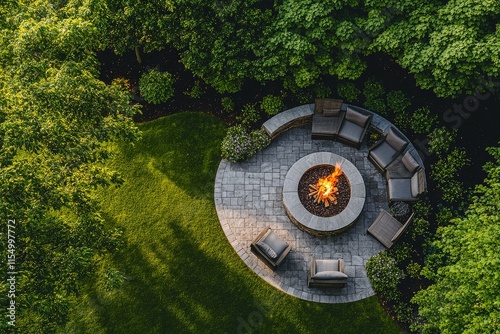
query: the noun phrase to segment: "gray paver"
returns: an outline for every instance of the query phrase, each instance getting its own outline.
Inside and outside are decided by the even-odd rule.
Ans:
[[[385,248],[365,232],[381,208],[388,210],[384,178],[366,158],[368,149],[365,143],[359,151],[335,141],[323,140],[311,140],[311,124],[302,127],[291,129],[274,139],[270,146],[247,161],[240,163],[221,162],[217,173],[214,192],[217,213],[222,229],[242,260],[264,280],[279,289],[298,298],[325,303],[342,303],[355,301],[373,296],[374,292],[367,277],[364,265],[368,259]],[[315,237],[300,230],[288,219],[283,204],[282,197],[284,179],[290,167],[300,159],[314,152],[331,152],[344,157],[353,163],[364,179],[366,191],[366,202],[357,222],[348,230],[340,235],[323,237]],[[307,270],[312,257],[321,258],[344,258],[346,265],[346,272],[349,276],[347,287],[340,289],[307,288]],[[274,273],[250,251],[250,245],[252,241],[265,226],[270,226],[286,241],[291,244],[292,250]]]

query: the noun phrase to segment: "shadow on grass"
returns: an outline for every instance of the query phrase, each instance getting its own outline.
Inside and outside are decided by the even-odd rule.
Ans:
[[[224,124],[215,118],[205,114],[192,112],[176,114],[147,123],[139,125],[144,137],[133,148],[125,150],[125,157],[132,159],[138,155],[142,155],[152,167],[159,171],[189,195],[195,198],[213,198],[213,186],[218,165],[220,161],[220,145],[227,129]]]
[[[102,327],[107,329],[107,333],[199,333],[203,332],[218,333],[236,333],[239,325],[238,318],[242,318],[256,310],[252,287],[257,278],[249,276],[231,269],[227,265],[226,260],[210,256],[197,245],[189,230],[183,227],[181,222],[176,221],[168,223],[176,239],[168,239],[159,235],[157,241],[151,243],[148,249],[149,255],[136,246],[130,246],[116,258],[116,262],[126,266],[126,275],[130,278],[116,299],[110,300],[95,296],[94,305],[97,309]],[[167,267],[156,268],[151,262],[151,257]]]

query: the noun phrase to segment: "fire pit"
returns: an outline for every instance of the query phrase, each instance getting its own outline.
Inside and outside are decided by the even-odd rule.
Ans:
[[[353,225],[361,213],[364,205],[366,193],[363,178],[355,166],[348,160],[338,155],[328,152],[317,152],[304,157],[297,161],[289,170],[285,178],[283,189],[283,201],[286,212],[292,222],[302,230],[317,236],[339,234]]]

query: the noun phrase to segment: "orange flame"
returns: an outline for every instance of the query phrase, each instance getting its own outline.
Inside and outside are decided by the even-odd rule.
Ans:
[[[319,179],[316,185],[310,185],[310,191],[309,196],[314,198],[316,203],[323,203],[327,208],[331,204],[337,204],[337,200],[336,196],[338,193],[338,189],[336,186],[338,182],[339,178],[343,173],[338,163],[335,167],[333,172],[325,177]]]

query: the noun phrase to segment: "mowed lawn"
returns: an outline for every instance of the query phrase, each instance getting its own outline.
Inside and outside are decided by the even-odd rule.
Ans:
[[[105,290],[102,284],[95,285],[81,301],[81,306],[73,314],[65,332],[80,333],[175,333],[337,333],[341,334],[380,333],[402,333],[398,327],[380,307],[375,297],[354,303],[329,305],[304,301],[285,294],[269,285],[252,272],[239,258],[227,240],[218,221],[213,200],[213,186],[220,158],[220,144],[227,127],[220,121],[203,113],[181,113],[139,125],[144,134],[142,140],[133,146],[129,145],[118,148],[119,152],[112,162],[112,167],[120,172],[125,180],[121,187],[108,189],[101,195],[107,223],[122,230],[124,243],[121,251],[105,263],[122,271],[126,278],[121,288],[110,291]]]

